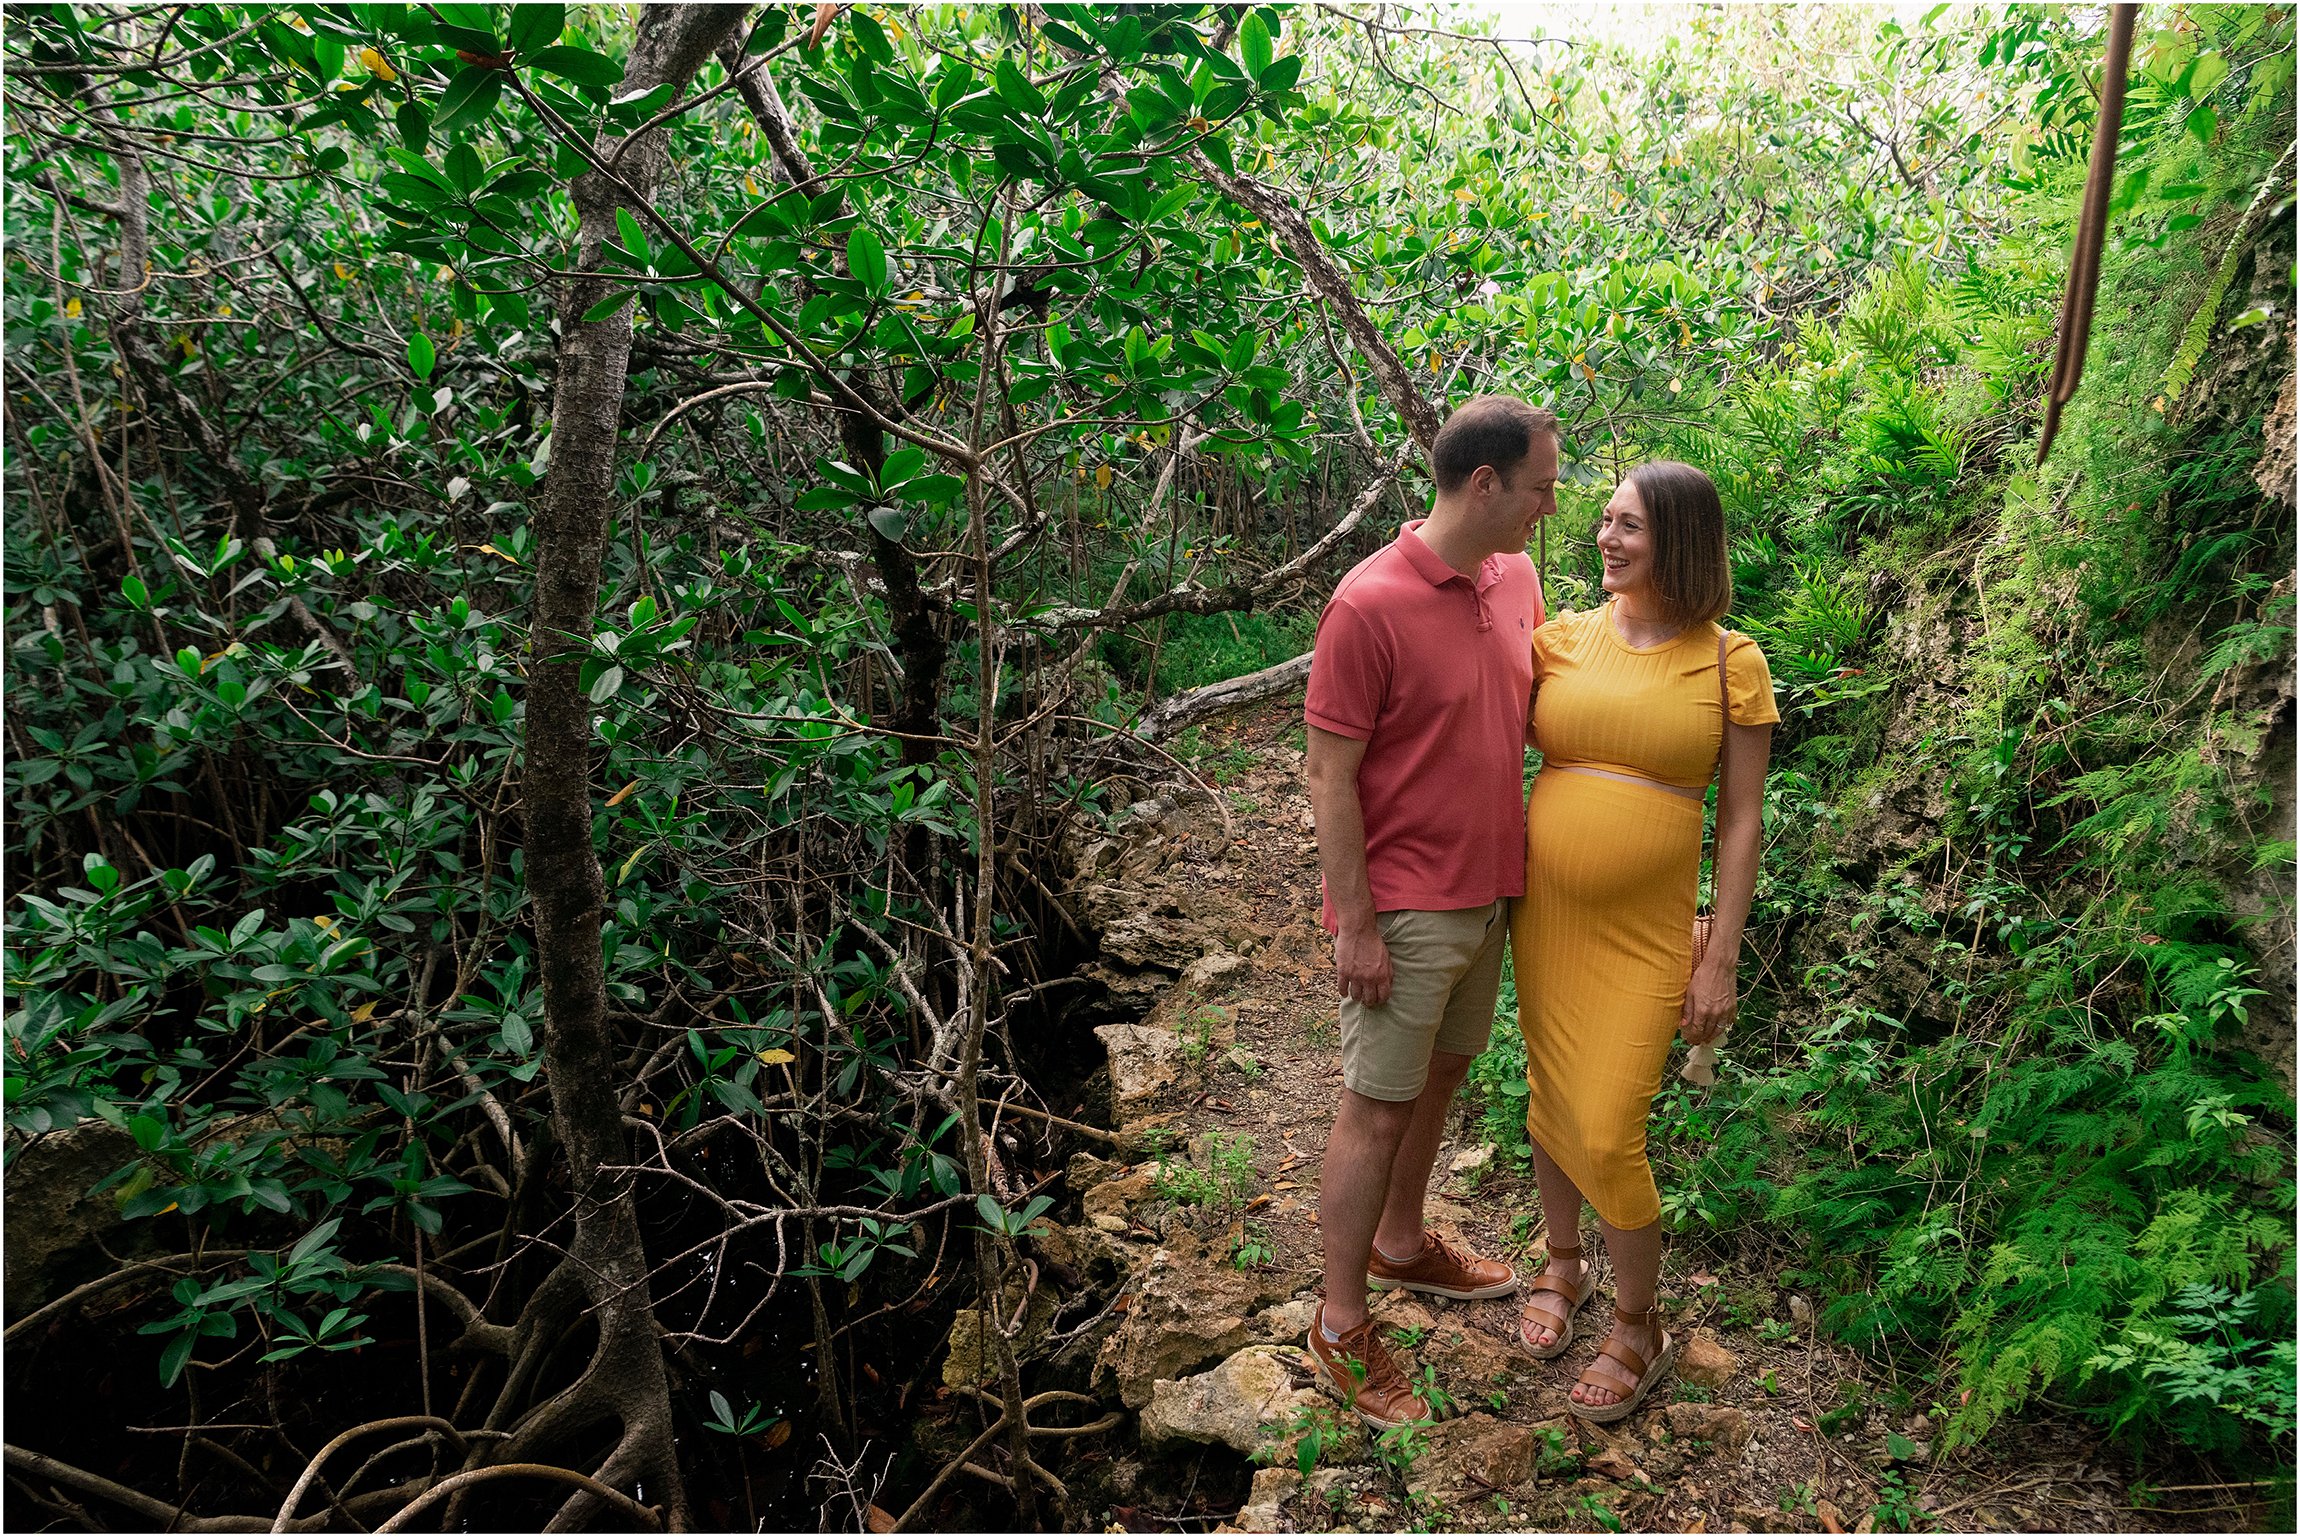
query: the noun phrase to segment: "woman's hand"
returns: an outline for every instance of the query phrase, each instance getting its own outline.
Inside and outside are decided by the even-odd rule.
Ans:
[[[1714,948],[1691,975],[1681,1012],[1680,1033],[1689,1045],[1708,1044],[1720,1038],[1730,1026],[1737,1010],[1737,968]]]

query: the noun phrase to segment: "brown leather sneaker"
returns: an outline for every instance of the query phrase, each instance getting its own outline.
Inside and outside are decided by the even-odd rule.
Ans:
[[[1413,1392],[1392,1355],[1378,1338],[1376,1326],[1371,1318],[1356,1328],[1342,1333],[1338,1341],[1329,1342],[1324,1338],[1322,1302],[1308,1329],[1307,1344],[1321,1382],[1355,1410],[1367,1425],[1378,1432],[1409,1423],[1434,1419],[1427,1404]]]
[[[1425,1231],[1425,1244],[1420,1254],[1402,1263],[1389,1260],[1376,1245],[1369,1255],[1368,1282],[1376,1288],[1405,1290],[1460,1300],[1471,1300],[1507,1295],[1518,1289],[1519,1281],[1512,1267],[1502,1262],[1484,1259],[1452,1245],[1434,1231]]]

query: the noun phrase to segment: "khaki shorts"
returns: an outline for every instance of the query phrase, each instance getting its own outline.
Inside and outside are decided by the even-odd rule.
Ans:
[[[1432,1054],[1437,1051],[1475,1056],[1489,1045],[1509,920],[1508,899],[1481,907],[1449,911],[1401,910],[1378,913],[1377,924],[1389,951],[1394,979],[1388,1002],[1373,1008],[1345,998],[1340,1006],[1340,1041],[1344,1086],[1369,1098],[1395,1103],[1415,1099],[1426,1086]]]

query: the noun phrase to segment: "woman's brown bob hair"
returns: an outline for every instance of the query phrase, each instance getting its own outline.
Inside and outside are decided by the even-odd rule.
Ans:
[[[1652,539],[1655,593],[1667,619],[1682,624],[1718,620],[1730,611],[1733,597],[1721,500],[1710,477],[1694,466],[1672,461],[1653,461],[1638,466],[1627,476],[1641,503]]]

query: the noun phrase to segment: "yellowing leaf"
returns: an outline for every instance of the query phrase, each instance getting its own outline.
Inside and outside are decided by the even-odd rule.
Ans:
[[[219,307],[219,315],[227,318],[233,315],[232,305],[226,304]]]
[[[350,1011],[350,1018],[356,1023],[366,1023],[374,1014],[378,1006],[376,1001],[372,1000],[357,1007]]]
[[[1095,476],[1095,483],[1099,489],[1108,489],[1113,482],[1114,476],[1112,467],[1106,463],[1097,468]]]
[[[617,877],[618,885],[627,879],[633,869],[647,851],[647,845],[643,845],[636,849],[619,870]]]
[[[490,542],[475,547],[479,552],[492,554],[514,565],[518,564],[518,560]]]
[[[784,1065],[796,1061],[796,1054],[786,1049],[778,1048],[762,1049],[757,1054],[759,1060],[766,1065]]]
[[[82,312],[82,301],[77,297],[72,297],[65,303],[64,312],[68,317],[77,318]]]
[[[332,269],[340,281],[352,281],[352,272],[342,262],[335,262]]]
[[[1670,382],[1668,388],[1673,395],[1682,392],[1682,378],[1673,378]]]
[[[639,787],[641,781],[635,780],[625,785],[606,801],[606,806],[610,808],[617,806],[630,797]]]
[[[743,179],[743,184],[746,191],[753,196],[762,195],[762,190],[753,177],[745,175]]]
[[[387,83],[396,80],[398,74],[376,49],[372,47],[362,47],[357,56],[360,62],[377,78]]]

